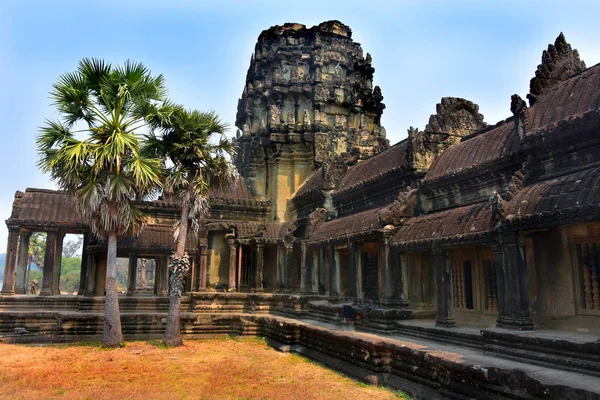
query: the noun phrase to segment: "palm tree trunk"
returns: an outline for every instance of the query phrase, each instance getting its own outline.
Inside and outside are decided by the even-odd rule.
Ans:
[[[180,223],[180,227],[177,244],[177,254],[179,257],[183,257],[185,253],[185,246],[187,238],[188,225],[189,221],[189,206],[182,207],[182,213]]]
[[[171,273],[169,277],[170,300],[166,331],[163,341],[166,345],[175,347],[183,345],[181,337],[181,296],[183,289],[183,278],[182,274],[174,274],[172,259],[169,268]],[[187,235],[189,211],[189,206],[184,206],[182,210],[179,233],[177,242],[176,255],[179,259],[185,257],[185,246]]]
[[[117,236],[116,232],[110,232],[108,239],[107,268],[107,276],[105,300],[105,308],[103,334],[102,344],[106,347],[118,347],[123,341],[118,300],[118,292],[116,276],[117,258]]]

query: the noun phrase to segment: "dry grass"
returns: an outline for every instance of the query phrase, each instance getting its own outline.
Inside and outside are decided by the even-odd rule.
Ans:
[[[236,340],[230,338],[185,342],[185,347],[165,349],[155,344],[143,342],[129,342],[125,348],[109,350],[93,345],[29,346],[2,344],[0,348],[0,398],[13,399],[188,399],[384,399],[404,398],[393,392],[357,383],[323,367],[314,364],[299,356],[280,353],[269,347],[263,341],[252,338]]]

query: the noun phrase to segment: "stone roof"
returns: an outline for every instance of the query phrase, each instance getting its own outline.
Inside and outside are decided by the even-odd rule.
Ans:
[[[490,232],[492,223],[492,214],[491,203],[487,201],[470,205],[430,214],[426,214],[410,219],[400,227],[393,239],[393,242],[400,246],[407,247],[426,247],[434,242],[455,241],[467,241],[480,239]]]
[[[516,194],[512,200],[505,205],[506,220],[512,224],[529,223],[537,221],[549,226],[591,218],[598,218],[600,214],[600,166],[536,183],[524,188]]]
[[[64,192],[51,190],[28,188],[24,192],[16,191],[11,217],[6,221],[8,225],[16,225],[42,229],[57,227],[78,230],[84,229],[86,225],[77,210],[75,205]]]
[[[497,126],[456,145],[444,151],[433,163],[430,169],[424,179],[424,182],[431,182],[436,181],[442,178],[454,175],[497,162],[504,157],[512,153],[518,149],[518,140],[510,140],[514,130],[514,123],[510,121]]]
[[[235,182],[227,187],[221,187],[211,188],[209,191],[209,198],[213,201],[222,204],[243,204],[252,205],[260,203],[265,203],[266,201],[263,197],[255,196],[242,177]]]
[[[296,192],[293,197],[294,200],[300,200],[298,199],[308,198],[312,197],[316,195],[320,196],[322,194],[321,189],[322,191],[324,181],[323,174],[323,168],[321,167],[315,171],[311,177],[304,182]]]
[[[313,242],[338,239],[372,232],[380,229],[380,209],[378,208],[357,213],[350,216],[335,219],[324,223],[316,229],[312,237],[309,239]]]
[[[391,173],[407,168],[408,162],[406,155],[408,147],[408,140],[405,139],[376,155],[363,161],[358,162],[355,166],[351,167],[341,180],[335,192],[336,195],[346,191],[353,190],[360,186],[373,182]]]
[[[533,106],[526,110],[528,135],[535,134],[536,131],[544,130],[549,126],[598,109],[600,105],[600,63],[566,80],[546,89],[544,96],[538,99]],[[519,142],[516,134],[514,121],[509,119],[494,127],[485,129],[468,137],[463,141],[443,152],[435,161],[425,177],[424,182],[433,182],[494,163],[513,154],[519,150]]]

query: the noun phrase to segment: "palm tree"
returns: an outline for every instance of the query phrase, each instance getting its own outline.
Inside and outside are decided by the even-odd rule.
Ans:
[[[208,190],[214,186],[223,186],[237,179],[237,171],[229,160],[234,154],[234,145],[224,135],[227,125],[223,123],[216,113],[187,110],[179,105],[175,110],[170,121],[157,127],[162,134],[156,136],[154,132],[148,136],[149,148],[154,156],[161,155],[169,160],[172,165],[169,169],[166,180],[165,192],[181,209],[181,217],[175,232],[176,250],[170,259],[170,277],[169,281],[170,297],[170,304],[164,343],[170,346],[182,346],[180,327],[181,297],[184,289],[183,283],[190,270],[190,261],[185,249],[189,225],[197,234],[202,220],[208,210]]]
[[[77,207],[95,235],[108,241],[107,260],[107,275],[103,335],[102,344],[107,347],[118,347],[123,341],[118,303],[116,274],[117,254],[117,239],[120,235],[137,233],[145,225],[147,218],[141,210],[139,202],[155,195],[163,179],[162,160],[142,156],[143,143],[139,131],[147,128],[150,120],[154,124],[167,121],[173,109],[164,99],[166,94],[163,75],[152,77],[150,71],[142,64],[128,61],[122,66],[112,66],[98,59],[82,59],[75,72],[62,74],[50,93],[61,119],[57,121],[46,120],[37,141],[40,168],[51,175],[52,179],[75,200]]]

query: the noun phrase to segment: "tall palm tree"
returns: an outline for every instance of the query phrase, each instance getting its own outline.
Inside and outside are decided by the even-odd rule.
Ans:
[[[149,121],[156,123],[168,121],[173,109],[165,99],[166,91],[162,74],[154,77],[143,64],[128,61],[122,66],[114,66],[97,59],[82,59],[76,71],[61,75],[50,93],[60,116],[58,121],[46,121],[37,140],[40,169],[49,173],[58,186],[73,197],[78,208],[94,234],[108,242],[107,259],[107,274],[103,336],[102,342],[105,347],[117,347],[123,340],[118,303],[116,272],[118,235],[137,233],[146,224],[146,217],[139,207],[139,201],[150,198],[156,193],[163,179],[162,160],[155,158],[142,156],[144,142],[141,135],[148,126]]]
[[[181,215],[179,223],[175,230],[176,250],[170,260],[170,277],[169,281],[170,297],[170,305],[164,341],[168,346],[182,346],[180,330],[181,297],[184,279],[190,273],[190,262],[185,250],[189,226],[197,234],[203,217],[209,209],[208,192],[211,187],[226,185],[237,179],[237,171],[229,160],[234,154],[234,144],[224,136],[227,126],[216,113],[187,110],[178,105],[168,123],[158,126],[159,137],[155,135],[156,130],[148,137],[149,147],[155,156],[161,155],[171,162],[166,178],[165,193],[181,207]]]

